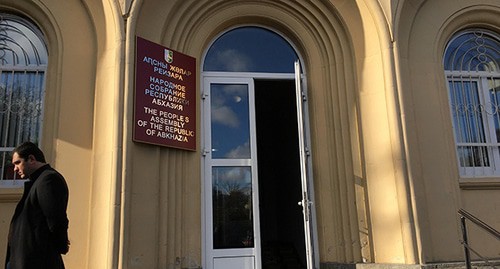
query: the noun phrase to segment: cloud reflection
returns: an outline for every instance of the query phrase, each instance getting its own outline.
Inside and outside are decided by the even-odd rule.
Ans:
[[[239,125],[239,120],[237,115],[236,114],[230,107],[226,106],[222,106],[220,107],[212,108],[212,120],[214,123],[218,123],[232,128],[237,128]]]
[[[249,111],[248,88],[248,84],[211,84],[211,111],[212,133],[212,157],[217,158],[229,158],[233,159],[240,158],[250,158],[250,148],[249,143],[250,139],[249,126]]]
[[[245,157],[250,156],[250,146],[249,141],[246,141],[244,144],[240,145],[239,145],[235,148],[229,151],[225,156],[227,158],[239,158],[243,156]]]
[[[252,70],[252,59],[240,53],[235,49],[228,49],[224,50],[218,51],[217,52],[214,58],[213,65],[218,66],[217,70],[223,70],[233,72],[242,72]]]
[[[229,127],[233,128],[237,128],[240,126],[240,122],[238,114],[235,110],[238,109],[239,104],[243,104],[242,101],[247,99],[247,94],[248,86],[245,84],[230,84],[226,85],[219,85],[220,89],[212,92],[212,109],[211,114],[213,122]]]
[[[251,189],[251,172],[249,167],[213,167],[214,186],[216,190],[222,193],[229,194],[233,192],[238,191],[244,193],[248,193]]]

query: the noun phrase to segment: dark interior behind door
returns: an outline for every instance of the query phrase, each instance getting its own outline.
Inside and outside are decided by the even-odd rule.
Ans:
[[[295,93],[295,82],[291,80],[255,80],[255,99],[258,163],[259,201],[263,269],[284,268],[305,268],[306,261],[305,254],[304,225],[301,206],[297,203],[302,200],[299,159],[298,138]]]

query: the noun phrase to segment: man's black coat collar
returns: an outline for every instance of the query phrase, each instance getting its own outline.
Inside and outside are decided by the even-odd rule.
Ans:
[[[34,183],[39,176],[40,176],[42,172],[50,168],[51,168],[49,164],[45,164],[32,173],[29,177],[30,182]]]

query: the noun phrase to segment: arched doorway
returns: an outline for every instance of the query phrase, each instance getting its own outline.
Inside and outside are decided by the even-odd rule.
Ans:
[[[307,126],[304,115],[307,111],[306,96],[300,85],[304,78],[297,63],[299,57],[291,45],[278,33],[259,27],[240,27],[227,32],[220,36],[207,51],[202,67],[203,145],[203,168],[205,231],[205,262],[208,269],[241,268],[314,268],[311,230],[310,173],[307,150]]]

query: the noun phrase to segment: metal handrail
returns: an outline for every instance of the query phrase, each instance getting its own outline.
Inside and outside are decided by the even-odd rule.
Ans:
[[[471,251],[479,257],[489,265],[494,268],[498,268],[492,264],[485,258],[478,253],[478,252],[471,248],[468,242],[466,219],[470,221],[487,232],[498,240],[500,240],[500,232],[498,231],[470,213],[463,209],[459,209],[458,214],[460,215],[462,231],[463,241],[461,242],[464,247],[466,267],[467,269],[471,269],[473,267],[471,266],[470,251]]]

